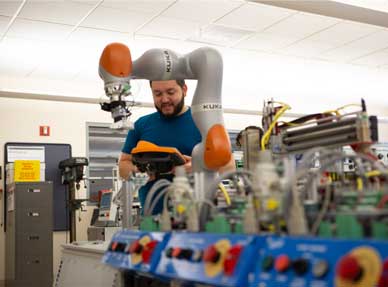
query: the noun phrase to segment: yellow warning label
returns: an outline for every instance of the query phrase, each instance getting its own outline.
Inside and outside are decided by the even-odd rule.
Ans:
[[[14,165],[14,178],[15,182],[23,182],[40,181],[40,161],[38,160],[15,160]]]

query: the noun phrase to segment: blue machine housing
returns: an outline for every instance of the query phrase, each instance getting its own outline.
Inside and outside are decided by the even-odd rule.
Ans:
[[[197,282],[207,284],[211,284],[211,286],[247,286],[248,273],[251,271],[253,258],[257,249],[255,236],[228,234],[188,233],[172,233],[167,245],[161,255],[159,264],[156,269],[156,274],[165,278],[177,279],[184,282]],[[182,259],[171,257],[166,254],[169,249],[177,248],[189,250],[196,252],[202,252],[212,245],[223,240],[229,241],[231,247],[238,245],[243,247],[234,270],[232,274],[226,275],[221,271],[216,275],[209,276],[205,271],[205,263],[203,260],[195,261],[188,259]]]
[[[336,286],[335,279],[337,275],[336,272],[339,260],[356,249],[368,249],[366,253],[370,252],[376,255],[374,258],[379,258],[381,271],[381,276],[388,276],[388,270],[384,270],[388,265],[388,242],[384,241],[362,240],[347,240],[333,239],[285,237],[269,236],[262,239],[255,253],[254,281],[250,282],[250,287],[327,287]],[[275,269],[276,259],[285,254],[290,259],[290,266],[285,271],[281,272]],[[299,272],[303,271],[303,274],[297,272],[292,264],[297,261],[304,263],[303,266],[299,265]],[[316,270],[320,272],[319,276],[312,270]],[[367,260],[367,256],[363,256],[363,260]],[[326,273],[322,268],[327,267]],[[373,287],[378,285],[373,286],[369,285],[364,287]],[[274,260],[271,267],[271,259]],[[365,286],[359,283],[357,286]],[[364,274],[365,277],[371,274]],[[325,264],[319,266],[316,264]]]
[[[102,261],[104,263],[116,268],[123,270],[137,271],[149,273],[153,273],[159,261],[160,255],[166,244],[170,235],[171,234],[166,233],[156,232],[146,232],[131,230],[121,230],[115,234],[112,238],[108,249],[104,255]],[[131,254],[129,254],[128,250],[132,243],[139,240],[146,236],[153,240],[157,240],[158,243],[152,253],[151,259],[149,263],[141,262],[134,264],[131,259]],[[116,246],[115,250],[112,250],[112,246]]]

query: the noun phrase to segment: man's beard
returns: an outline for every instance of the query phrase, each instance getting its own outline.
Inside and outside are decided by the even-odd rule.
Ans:
[[[171,118],[177,116],[182,110],[184,106],[184,96],[182,96],[182,100],[176,105],[174,105],[174,108],[173,113],[169,114],[167,114],[163,113],[161,108],[160,108],[155,105],[155,107],[159,113],[163,114],[166,118]]]

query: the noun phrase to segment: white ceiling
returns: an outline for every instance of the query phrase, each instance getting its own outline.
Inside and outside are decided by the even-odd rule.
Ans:
[[[146,39],[152,41],[167,39],[177,41],[178,45],[183,47],[187,44],[193,45],[205,43],[235,50],[247,50],[329,62],[353,64],[378,69],[388,69],[388,28],[358,23],[240,0],[81,0],[77,1],[61,0],[46,1],[30,0],[0,1],[0,76],[11,76],[15,77],[99,81],[95,67],[102,47],[113,40],[129,44],[139,39]],[[388,10],[388,0],[379,1],[379,11]]]

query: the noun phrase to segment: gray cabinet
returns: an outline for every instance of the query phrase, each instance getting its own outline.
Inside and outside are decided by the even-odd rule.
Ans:
[[[27,286],[31,287],[40,286],[38,287],[52,286],[53,274],[53,193],[53,186],[52,182],[25,182],[21,183],[15,183],[8,185],[6,190],[8,199],[12,204],[8,206],[6,224],[7,224],[6,239],[6,287],[23,287]]]

